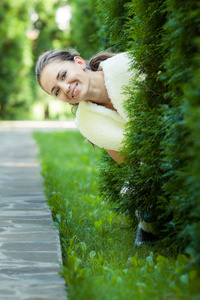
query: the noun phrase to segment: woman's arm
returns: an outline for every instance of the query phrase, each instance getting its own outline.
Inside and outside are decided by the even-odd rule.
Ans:
[[[113,160],[114,160],[118,163],[122,162],[123,161],[125,157],[121,152],[113,150],[107,150],[106,148],[106,150]]]

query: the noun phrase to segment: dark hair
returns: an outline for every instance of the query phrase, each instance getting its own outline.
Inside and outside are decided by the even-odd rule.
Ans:
[[[110,58],[116,54],[112,53],[109,53],[105,52],[103,53],[99,53],[94,56],[90,59],[88,63],[89,67],[89,69],[93,71],[97,71],[99,67],[99,64],[103,61],[109,58]]]
[[[44,52],[43,54],[39,56],[36,66],[35,70],[36,74],[36,78],[38,83],[42,88],[40,80],[41,73],[45,66],[52,62],[56,60],[63,61],[74,61],[74,57],[79,55],[79,54],[76,50],[72,49],[69,50],[71,51],[61,50],[52,50]],[[91,58],[89,61],[86,61],[87,67],[89,69],[92,71],[97,71],[99,66],[100,62],[105,60],[115,55],[116,54],[108,53],[99,53]]]

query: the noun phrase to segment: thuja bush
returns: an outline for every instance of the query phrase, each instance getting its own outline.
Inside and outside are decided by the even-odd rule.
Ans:
[[[166,208],[171,213],[173,213],[173,223],[168,224],[167,233],[170,231],[170,240],[173,245],[180,244],[182,248],[186,248],[187,252],[194,255],[200,260],[200,206],[199,202],[200,196],[200,145],[199,141],[200,135],[199,131],[200,127],[200,86],[199,82],[200,76],[200,7],[198,1],[183,1],[167,0],[165,3],[165,9],[167,16],[167,21],[164,27],[163,46],[166,51],[166,53],[163,65],[165,70],[161,76],[166,85],[168,85],[168,91],[164,96],[172,98],[171,107],[164,107],[164,114],[163,125],[167,127],[167,133],[162,141],[163,150],[162,152],[163,156],[162,169],[164,170],[167,180],[163,187],[165,192],[165,200],[168,196],[170,200]],[[168,230],[170,225],[174,225],[175,231]]]
[[[117,52],[126,50],[129,38],[125,31],[126,24],[128,16],[128,10],[126,4],[132,1],[128,0],[97,0],[97,10],[101,18],[101,25],[99,29],[98,34],[105,37],[104,42],[104,48],[110,48],[110,46],[112,50]]]
[[[166,245],[174,248],[178,251],[184,250],[198,258],[200,245],[199,215],[200,209],[199,201],[200,187],[199,181],[200,175],[200,154],[199,131],[200,109],[199,105],[200,87],[199,83],[200,73],[199,33],[200,27],[200,7],[196,1],[177,1],[173,0],[159,1],[150,1],[134,0],[123,3],[123,10],[126,14],[123,18],[122,31],[117,41],[121,40],[120,36],[125,35],[127,39],[124,50],[128,50],[132,58],[132,66],[137,72],[128,90],[130,96],[126,106],[130,120],[127,125],[123,151],[127,156],[126,161],[117,166],[105,153],[101,163],[100,184],[100,191],[107,200],[111,201],[119,212],[127,214],[132,223],[136,225],[135,210],[140,210],[156,217],[160,230],[160,237]],[[111,38],[118,32],[119,28],[115,30],[114,21],[109,19],[111,12],[104,17],[107,23],[113,25]]]
[[[133,58],[133,68],[138,70],[129,89],[130,96],[126,106],[130,121],[127,125],[126,138],[123,151],[127,156],[124,166],[124,174],[127,178],[124,184],[128,183],[127,187],[129,192],[125,195],[124,200],[128,199],[128,203],[131,204],[130,208],[134,207],[147,215],[152,216],[154,222],[156,216],[160,226],[166,221],[165,206],[158,205],[159,197],[163,195],[162,187],[165,180],[161,166],[161,147],[160,143],[165,135],[165,128],[162,128],[160,123],[161,113],[161,106],[168,103],[170,99],[163,97],[167,90],[160,78],[160,74],[163,70],[162,64],[163,60],[162,39],[163,26],[165,23],[166,17],[163,11],[163,1],[133,1],[127,5],[129,10],[129,15],[134,16],[128,19],[126,32],[130,37],[129,50]],[[138,80],[139,74],[142,79]],[[132,216],[135,211],[131,211]]]
[[[110,201],[118,204],[117,208],[119,212],[127,213],[130,221],[136,224],[135,209],[142,211],[150,215],[162,215],[163,207],[158,206],[159,196],[163,195],[162,186],[165,180],[161,166],[161,158],[160,143],[165,133],[161,126],[159,121],[161,113],[160,105],[168,101],[163,97],[166,90],[162,80],[158,79],[162,70],[163,55],[162,48],[162,28],[165,22],[165,15],[163,12],[163,1],[143,1],[133,1],[126,4],[127,20],[124,26],[125,34],[129,36],[129,40],[127,44],[127,49],[132,57],[132,65],[136,72],[128,91],[130,96],[126,106],[128,115],[130,120],[127,125],[125,144],[122,151],[128,156],[122,164],[118,165],[111,163],[106,168],[102,168],[101,177],[101,193]],[[110,173],[111,169],[114,175],[110,181]],[[117,183],[113,184],[116,179]]]

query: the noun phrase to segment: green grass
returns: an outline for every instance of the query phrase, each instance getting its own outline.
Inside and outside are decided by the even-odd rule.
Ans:
[[[98,162],[100,154],[100,149],[94,150],[90,144],[84,142],[83,137],[77,132],[67,132],[65,133],[38,133],[34,135],[40,148],[40,154],[39,159],[42,165],[42,173],[45,181],[44,185],[48,203],[52,211],[55,226],[59,228],[63,258],[62,273],[67,283],[69,300],[98,300],[157,299],[200,299],[199,289],[200,285],[200,280],[196,270],[189,266],[191,259],[181,254],[175,259],[163,249],[159,249],[159,244],[153,248],[147,246],[135,249],[133,245],[134,239],[134,232],[128,228],[125,216],[116,216],[109,204],[98,196]]]

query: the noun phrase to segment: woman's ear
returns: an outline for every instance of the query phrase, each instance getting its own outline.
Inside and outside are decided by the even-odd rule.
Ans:
[[[86,67],[86,64],[84,60],[80,57],[79,56],[75,56],[74,59],[75,62],[79,64],[82,68],[83,69],[87,68]]]

